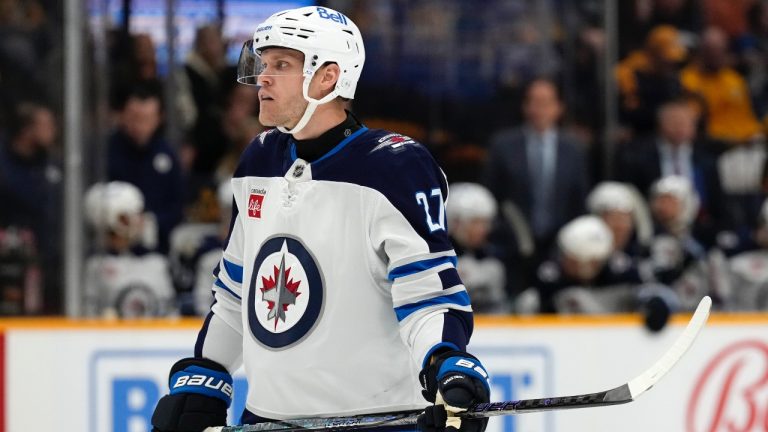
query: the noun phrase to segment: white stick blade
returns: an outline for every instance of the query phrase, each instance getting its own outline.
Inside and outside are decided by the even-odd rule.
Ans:
[[[680,359],[691,346],[708,319],[712,301],[709,296],[704,296],[700,302],[690,321],[685,329],[672,346],[653,366],[629,382],[628,384],[633,400],[649,389],[661,379]]]

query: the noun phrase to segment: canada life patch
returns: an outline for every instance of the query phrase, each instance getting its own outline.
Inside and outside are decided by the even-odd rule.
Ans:
[[[314,257],[300,241],[291,237],[278,236],[267,240],[262,246],[254,261],[254,271],[250,283],[248,294],[248,320],[251,333],[260,343],[268,347],[278,349],[292,345],[305,337],[314,326],[318,319],[323,306],[323,279]]]
[[[261,214],[263,203],[266,193],[266,189],[251,189],[249,196],[248,203],[248,216],[252,218],[261,218]]]

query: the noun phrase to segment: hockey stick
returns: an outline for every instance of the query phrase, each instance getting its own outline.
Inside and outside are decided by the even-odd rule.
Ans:
[[[627,383],[606,391],[571,396],[476,404],[457,415],[466,418],[481,418],[494,416],[567,409],[588,408],[621,404],[632,402],[652,387],[676,364],[693,343],[708,319],[712,300],[706,295],[700,302],[688,325],[669,350],[650,368]],[[351,416],[346,417],[306,418],[262,423],[251,425],[207,428],[205,432],[245,432],[268,431],[331,430],[344,430],[363,429],[384,426],[415,425],[421,410],[398,412]]]

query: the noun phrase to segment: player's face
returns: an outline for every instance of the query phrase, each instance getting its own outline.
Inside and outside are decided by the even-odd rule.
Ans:
[[[652,213],[659,223],[665,226],[673,224],[680,216],[683,210],[681,201],[676,197],[670,194],[661,194],[653,199],[652,204]]]
[[[259,120],[262,125],[271,127],[280,126],[291,128],[296,125],[306,109],[308,102],[304,99],[302,91],[303,77],[302,73],[304,57],[302,53],[298,51],[284,48],[268,48],[261,52],[261,58],[263,70],[258,78],[259,92]]]
[[[602,218],[613,234],[614,244],[614,250],[622,250],[629,241],[634,230],[634,223],[631,211],[630,212],[615,210],[609,210],[602,213]]]
[[[454,234],[457,240],[465,247],[469,249],[475,249],[480,248],[486,244],[487,238],[491,227],[490,220],[480,217],[470,218],[471,219],[453,221],[456,227]]]

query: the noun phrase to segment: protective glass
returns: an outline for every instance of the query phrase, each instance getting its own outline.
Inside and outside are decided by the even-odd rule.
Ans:
[[[262,58],[254,49],[253,44],[253,40],[248,40],[243,45],[239,59],[237,71],[237,81],[243,84],[259,86],[259,77],[270,76],[302,76],[303,63],[298,65],[294,62],[290,64],[283,60],[267,60]]]

